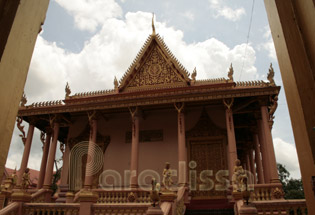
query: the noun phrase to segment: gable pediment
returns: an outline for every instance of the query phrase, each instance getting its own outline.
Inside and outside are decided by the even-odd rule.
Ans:
[[[150,35],[146,43],[123,78],[121,79],[119,89],[121,91],[132,91],[136,90],[145,89],[168,88],[174,86],[186,86],[190,84],[189,73],[185,69],[170,52],[161,38],[157,35]]]

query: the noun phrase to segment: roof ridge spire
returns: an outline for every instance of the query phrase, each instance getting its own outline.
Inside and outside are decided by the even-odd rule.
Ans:
[[[153,36],[156,35],[154,23],[154,13],[152,13],[152,34]]]

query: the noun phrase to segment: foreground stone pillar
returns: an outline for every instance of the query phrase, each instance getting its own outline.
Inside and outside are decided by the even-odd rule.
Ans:
[[[130,187],[133,188],[137,188],[138,186],[138,173],[139,175],[138,169],[139,151],[138,146],[139,148],[139,124],[138,107],[134,108],[129,108],[131,114],[132,122],[132,134],[131,153],[130,172]]]
[[[45,19],[48,6],[50,0],[1,0],[0,6],[1,16],[0,29],[1,27],[0,40],[0,99],[1,103],[0,112],[0,147],[1,151],[0,156],[0,175],[3,175],[4,170],[11,141],[16,116],[17,116],[20,100],[22,95],[33,51],[37,36]]]
[[[30,153],[33,136],[34,130],[34,125],[32,122],[29,126],[27,136],[24,147],[23,155],[20,167],[20,170],[18,172],[18,178],[17,185],[20,185],[22,180],[23,173],[24,173],[26,169],[28,164],[29,156]]]
[[[279,177],[278,175],[277,166],[274,148],[273,141],[271,133],[271,130],[269,126],[269,115],[267,106],[261,106],[262,121],[262,129],[264,134],[265,144],[265,149],[267,154],[266,154],[269,161],[269,169],[268,167],[269,173],[269,181],[267,181],[265,182],[272,183],[280,183]]]
[[[234,100],[233,99],[229,102],[231,103],[227,103],[224,99],[224,103],[226,107],[225,116],[226,114],[226,125],[228,141],[228,161],[229,173],[229,177],[230,181],[232,180],[232,176],[234,171],[235,162],[237,158],[237,151],[235,135],[234,125],[232,109],[231,109]]]
[[[40,189],[43,187],[44,177],[45,177],[47,161],[48,157],[49,150],[51,139],[51,133],[50,129],[47,129],[46,137],[45,142],[43,148],[43,153],[42,157],[40,170],[39,175],[38,183],[37,184],[37,188]]]
[[[314,20],[315,12],[314,7],[315,3],[314,0],[293,1],[269,0],[264,0],[272,35],[278,59],[290,115],[300,167],[307,206],[308,214],[315,214],[315,201],[313,189],[311,181],[312,177],[315,176],[315,133],[314,129],[315,121],[315,78],[315,52],[314,33],[315,29]]]
[[[262,163],[260,147],[259,143],[258,136],[257,134],[254,134],[254,138],[255,154],[255,160],[257,171],[258,182],[259,184],[263,184],[265,183],[264,180],[263,168]]]
[[[85,180],[84,184],[84,188],[89,189],[93,188],[92,187],[93,179],[93,161],[95,153],[95,147],[97,139],[97,121],[95,118],[91,118],[89,124],[90,122],[90,136],[89,140],[88,153],[86,165]]]
[[[177,103],[176,102],[175,107],[178,113],[178,185],[180,186],[184,186],[187,182],[187,172],[186,168],[187,164],[186,145],[185,132],[185,116],[183,111],[184,105],[184,103]]]
[[[56,151],[57,144],[59,132],[59,123],[55,122],[53,126],[53,137],[52,141],[50,145],[49,153],[47,166],[46,167],[46,171],[43,188],[48,189],[50,189],[52,181],[53,171],[54,164]]]

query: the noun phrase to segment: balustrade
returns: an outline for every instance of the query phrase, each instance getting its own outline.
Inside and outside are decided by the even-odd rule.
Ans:
[[[26,215],[45,215],[43,214],[52,215],[79,215],[79,212],[80,204],[76,203],[67,204],[49,203],[25,203],[23,207],[23,214]]]
[[[150,195],[149,191],[127,191],[129,190],[123,191],[106,191],[101,189],[92,190],[98,194],[99,198],[97,202],[98,203],[150,203],[151,201],[149,195]]]
[[[258,213],[258,215],[307,215],[306,201],[304,199],[302,200],[287,200],[269,201],[265,201],[253,202],[253,203],[257,209]]]

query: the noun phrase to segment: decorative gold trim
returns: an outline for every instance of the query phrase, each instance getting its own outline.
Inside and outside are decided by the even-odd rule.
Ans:
[[[223,102],[225,106],[229,111],[233,105],[234,101],[234,98],[231,98],[230,101],[227,101],[227,99],[223,99]]]
[[[35,107],[29,106],[19,109],[18,116],[28,116],[46,114],[52,114],[70,112],[77,112],[95,110],[113,109],[122,108],[127,108],[131,106],[154,105],[167,104],[171,104],[175,102],[192,102],[201,101],[216,100],[243,97],[276,95],[279,93],[280,87],[256,88],[250,90],[234,88],[232,91],[231,88],[224,87],[208,88],[198,87],[190,88],[171,89],[170,91],[165,90],[161,91],[161,90],[147,92],[143,92],[140,94],[130,93],[118,94],[114,96],[94,97],[87,100],[81,99],[75,100],[68,104],[43,107]]]

